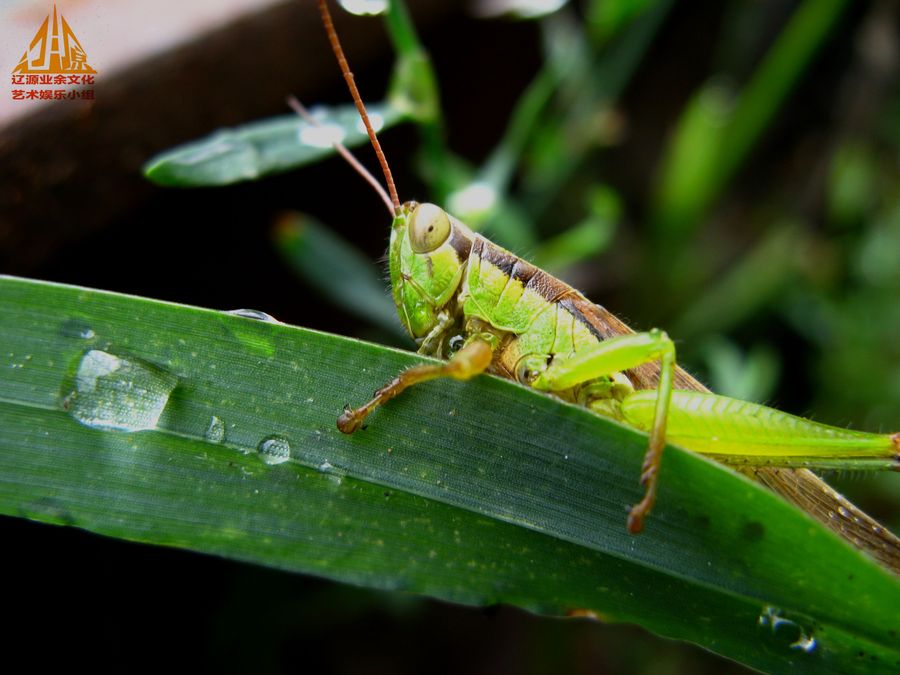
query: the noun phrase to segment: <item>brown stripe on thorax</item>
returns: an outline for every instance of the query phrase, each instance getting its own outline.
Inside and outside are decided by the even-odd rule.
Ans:
[[[581,295],[577,293],[563,299],[559,304],[579,322],[585,326],[599,342],[616,336],[629,334],[635,332],[614,315],[601,306],[592,303]],[[659,365],[655,363],[648,363],[626,371],[630,379],[637,389],[653,388],[650,382],[658,382],[659,372]]]
[[[474,236],[472,232],[455,218],[451,217],[452,228],[449,243],[456,253],[460,261],[464,261],[468,259],[472,249]]]
[[[515,265],[518,260],[517,256],[512,254],[482,237],[478,237],[480,245],[478,253],[481,259],[493,265],[502,271],[505,275],[510,276]]]
[[[561,300],[559,304],[588,329],[595,338],[602,341],[614,336],[627,334],[633,331],[612,314],[600,306],[592,303],[579,294],[574,294]]]
[[[483,237],[476,236],[476,243],[472,250],[473,254],[478,256],[483,260],[495,266],[513,279],[520,281],[526,289],[530,289],[549,302],[554,302],[567,295],[576,293],[570,286],[519,257],[494,244]]]
[[[526,288],[533,290],[550,303],[555,303],[571,295],[577,294],[577,292],[564,282],[538,268],[534,268],[535,271],[526,284]]]
[[[613,314],[601,306],[591,302],[578,293],[572,295],[559,302],[577,320],[584,324],[599,341],[622,335],[630,334],[635,331]],[[638,389],[651,389],[656,387],[658,382],[660,366],[658,362],[651,362],[626,371]],[[704,391],[703,385],[681,368],[676,368],[674,389]]]

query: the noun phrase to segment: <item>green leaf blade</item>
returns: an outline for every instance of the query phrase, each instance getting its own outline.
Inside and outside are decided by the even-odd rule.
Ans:
[[[890,671],[900,654],[895,636],[900,587],[895,579],[809,519],[755,485],[710,462],[672,447],[667,451],[658,506],[643,536],[630,537],[624,527],[627,506],[639,498],[637,479],[645,436],[508,382],[485,376],[469,383],[433,382],[377,411],[367,429],[347,438],[334,429],[335,417],[345,403],[362,401],[388,377],[419,359],[412,354],[296,328],[143,299],[14,279],[0,279],[0,400],[0,512],[80,527],[112,536],[190,549],[381,588],[400,589],[467,603],[507,602],[554,615],[585,608],[614,621],[635,621],[660,634],[690,640],[759,668],[847,672],[880,665]],[[157,367],[178,378],[154,431],[106,431],[79,424],[63,406],[91,349]],[[256,448],[273,434],[290,442],[290,461],[272,465],[261,460]],[[780,608],[784,621],[778,630],[757,623],[767,608]],[[221,442],[206,439],[214,416],[222,422]],[[802,632],[818,641],[809,653],[794,645]]]

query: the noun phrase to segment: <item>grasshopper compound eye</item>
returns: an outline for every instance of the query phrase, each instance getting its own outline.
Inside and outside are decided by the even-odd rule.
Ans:
[[[415,253],[427,253],[435,250],[447,240],[451,231],[451,224],[447,213],[437,206],[429,203],[421,203],[413,211],[410,218],[409,233],[411,248]]]

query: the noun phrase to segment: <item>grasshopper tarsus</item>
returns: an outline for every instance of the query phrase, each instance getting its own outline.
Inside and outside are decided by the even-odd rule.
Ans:
[[[367,413],[361,409],[357,409],[351,408],[349,404],[345,404],[343,410],[336,423],[337,428],[343,433],[350,435],[362,427],[362,423]]]
[[[359,415],[357,410],[351,409],[347,406],[337,420],[336,426],[343,434],[351,434],[360,429],[363,425],[363,420],[366,415]]]
[[[645,506],[643,501],[632,507],[629,513],[627,521],[627,528],[629,533],[633,535],[639,534],[643,531],[644,525],[644,520],[645,516],[649,515],[649,506]]]
[[[649,514],[655,502],[657,489],[659,460],[661,456],[660,452],[651,450],[645,459],[640,480],[640,485],[645,487],[645,494],[642,500],[631,508],[627,520],[627,528],[629,533],[635,535],[643,531],[644,520]]]

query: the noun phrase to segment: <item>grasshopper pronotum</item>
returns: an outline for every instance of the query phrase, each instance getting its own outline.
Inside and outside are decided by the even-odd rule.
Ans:
[[[639,533],[655,499],[662,451],[667,440],[739,468],[787,498],[895,570],[900,572],[900,541],[824,483],[805,467],[898,469],[900,458],[900,434],[875,434],[827,426],[760,405],[713,394],[675,363],[675,345],[661,329],[636,333],[606,309],[592,303],[567,284],[484,238],[434,204],[400,201],[386,161],[359,94],[332,23],[325,0],[317,0],[328,37],[382,167],[389,191],[379,190],[393,218],[388,258],[393,298],[403,325],[418,344],[420,353],[448,359],[443,365],[420,365],[400,373],[361,407],[345,410],[336,423],[345,434],[355,432],[372,411],[414,384],[437,378],[468,379],[486,371],[554,395],[649,433],[649,441],[640,480],[646,491],[642,500],[630,508],[628,530]]]

